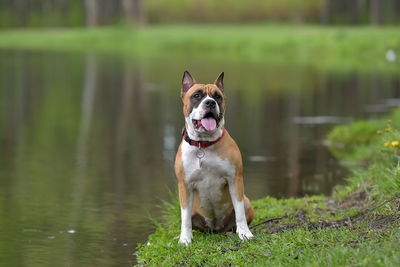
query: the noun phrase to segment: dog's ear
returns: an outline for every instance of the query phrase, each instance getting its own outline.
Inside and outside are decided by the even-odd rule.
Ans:
[[[222,72],[215,81],[214,83],[222,92],[223,94],[224,92],[224,88],[223,84],[224,72]]]
[[[182,95],[184,95],[196,82],[193,78],[188,71],[185,70],[184,73],[182,80],[181,96]]]

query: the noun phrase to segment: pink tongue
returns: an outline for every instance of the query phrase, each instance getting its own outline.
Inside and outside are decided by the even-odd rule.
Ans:
[[[203,118],[201,121],[201,123],[206,130],[209,131],[214,131],[212,130],[216,129],[216,120],[214,118],[208,117],[210,118]]]

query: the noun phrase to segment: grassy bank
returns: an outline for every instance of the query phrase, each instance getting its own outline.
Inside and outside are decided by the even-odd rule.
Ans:
[[[321,266],[398,266],[400,262],[400,255],[397,250],[400,245],[399,219],[400,195],[400,149],[397,141],[400,141],[400,108],[392,114],[380,120],[359,122],[334,129],[329,136],[334,152],[347,161],[366,164],[353,164],[351,168],[353,172],[346,186],[338,187],[330,197],[318,196],[295,199],[285,199],[279,200],[269,197],[253,202],[256,216],[251,228],[256,237],[248,242],[241,242],[237,236],[232,234],[206,234],[194,231],[194,243],[187,247],[178,244],[179,228],[179,210],[177,200],[168,205],[166,222],[158,225],[156,232],[150,236],[147,244],[139,245],[137,253],[138,262],[143,265],[172,266],[228,266],[232,265],[245,266]],[[393,122],[386,122],[389,117]]]
[[[309,64],[324,68],[372,70],[382,69],[394,71],[399,68],[399,60],[392,62],[388,62],[385,55],[390,48],[400,55],[400,32],[398,27],[375,28],[371,27],[329,27],[307,26],[271,25],[197,25],[159,25],[141,29],[123,28],[82,29],[24,30],[0,31],[0,48],[7,49],[19,49],[93,51],[162,59],[178,58],[187,60],[228,61],[298,64]]]

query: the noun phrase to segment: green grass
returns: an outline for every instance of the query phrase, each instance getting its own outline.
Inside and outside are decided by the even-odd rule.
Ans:
[[[9,30],[0,32],[0,48],[11,49],[24,49],[94,51],[108,53],[114,53],[146,58],[180,58],[189,62],[193,60],[254,62],[267,63],[309,64],[324,68],[372,70],[382,69],[396,71],[399,67],[399,60],[393,63],[387,62],[385,55],[389,48],[400,54],[400,31],[398,27],[332,27],[252,24],[250,25],[160,25],[137,29],[125,27],[118,27],[87,29],[80,28],[72,29],[32,30]]]
[[[360,188],[365,190],[374,199],[382,199],[390,197],[400,193],[400,150],[399,146],[393,146],[391,142],[396,141],[400,142],[400,108],[398,108],[387,118],[391,120],[389,124],[385,119],[368,121],[364,121],[346,126],[340,126],[333,130],[328,137],[332,145],[332,151],[341,158],[347,162],[357,163],[358,162],[363,162],[368,164],[368,168],[360,168],[352,167],[354,175],[350,178],[347,186],[337,190],[338,197],[342,198],[355,191]],[[370,128],[369,132],[370,138],[365,138],[365,136],[359,134],[360,130],[359,126],[368,123]],[[348,136],[352,136],[352,143],[348,143],[349,138],[344,138],[341,144],[339,136],[342,134],[343,137]],[[343,132],[348,132],[344,135]]]
[[[337,157],[346,161],[359,162],[369,160],[383,159],[391,154],[384,153],[392,150],[392,147],[385,148],[381,146],[386,142],[398,140],[398,129],[400,129],[400,109],[396,109],[391,115],[390,123],[382,119],[368,120],[360,120],[349,125],[337,126],[328,134],[328,138],[331,152]]]
[[[391,224],[382,229],[372,229],[366,224],[360,224],[353,228],[323,229],[317,229],[310,231],[301,228],[297,229],[284,231],[276,234],[259,234],[249,242],[240,242],[237,237],[221,235],[206,235],[194,232],[195,242],[187,247],[178,244],[170,233],[159,229],[149,240],[149,245],[139,246],[139,264],[145,265],[166,266],[227,266],[231,265],[238,266],[319,266],[323,265],[332,266],[347,266],[352,265],[367,266],[394,266],[400,264],[400,256],[395,250],[400,244],[400,233],[398,229],[398,224]]]
[[[331,197],[317,196],[294,199],[277,199],[269,197],[252,202],[255,209],[256,216],[252,226],[270,219],[262,225],[253,227],[254,239],[243,243],[235,234],[207,234],[194,231],[194,242],[187,247],[177,243],[180,230],[179,207],[176,197],[166,207],[166,217],[163,223],[157,223],[157,231],[150,235],[147,244],[140,244],[136,253],[139,265],[160,266],[329,266],[400,266],[400,255],[397,251],[400,243],[399,219],[400,193],[400,150],[398,146],[393,146],[391,141],[400,141],[400,107],[387,118],[373,121],[365,121],[337,127],[329,136],[331,144],[335,145],[339,142],[343,142],[342,148],[347,150],[343,155],[346,160],[368,160],[368,167],[352,167],[353,174],[348,179],[348,185],[337,187]],[[317,223],[323,222],[327,224],[337,222],[346,219],[340,227],[315,227]],[[360,150],[368,153],[362,157],[352,157],[348,155],[361,154]],[[382,134],[378,135],[376,130],[383,130]],[[385,147],[385,142],[390,142],[390,146]],[[392,123],[386,122],[388,118],[392,119]],[[387,133],[384,128],[391,128]]]

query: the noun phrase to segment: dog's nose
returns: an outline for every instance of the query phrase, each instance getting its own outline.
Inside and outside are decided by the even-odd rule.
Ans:
[[[209,99],[210,100],[205,101],[205,103],[204,103],[206,107],[211,108],[215,108],[216,104],[217,103],[213,100]]]

